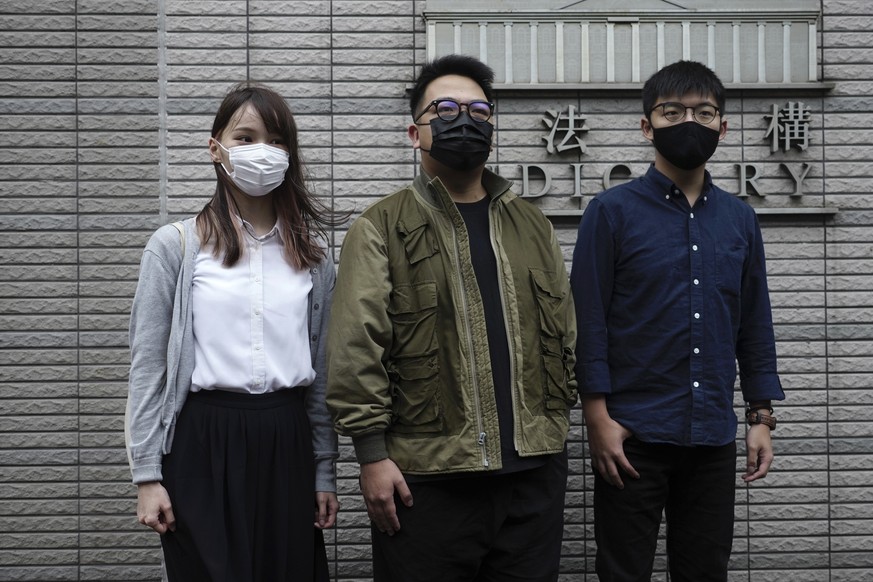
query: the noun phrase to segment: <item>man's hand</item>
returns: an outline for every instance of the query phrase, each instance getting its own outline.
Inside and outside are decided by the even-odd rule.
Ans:
[[[361,465],[360,484],[369,516],[379,531],[391,535],[400,530],[400,524],[396,512],[394,497],[396,492],[406,507],[413,507],[413,497],[400,471],[394,462],[388,458],[378,461]]]
[[[763,478],[766,476],[773,461],[774,457],[771,441],[771,429],[765,425],[761,424],[757,424],[749,427],[746,437],[747,453],[747,458],[746,471],[742,478],[747,483]]]
[[[333,527],[336,523],[336,519],[339,508],[339,504],[336,493],[332,492],[316,492],[315,528],[326,529]]]
[[[639,475],[624,454],[623,442],[632,435],[630,431],[611,418],[606,409],[605,398],[601,395],[591,395],[583,397],[583,410],[585,415],[588,437],[589,449],[593,466],[607,482],[620,489],[624,486],[619,469],[632,478],[638,479]]]
[[[138,484],[137,518],[140,523],[149,527],[161,535],[169,531],[175,531],[176,527],[175,519],[168,493],[161,483],[157,481]]]

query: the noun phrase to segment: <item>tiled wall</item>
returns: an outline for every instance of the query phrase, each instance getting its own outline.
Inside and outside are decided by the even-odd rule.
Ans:
[[[229,84],[247,78],[266,82],[287,96],[296,116],[313,188],[336,208],[357,211],[412,179],[418,167],[404,130],[408,122],[406,90],[424,59],[423,1],[288,0],[6,0],[0,3],[0,422],[0,580],[156,580],[159,576],[158,537],[138,525],[123,445],[122,424],[128,366],[127,323],[141,250],[151,230],[175,218],[196,212],[211,192],[214,176],[205,146],[214,113]],[[778,459],[767,481],[738,489],[736,536],[731,581],[873,581],[873,193],[870,128],[873,122],[873,9],[866,0],[824,0],[820,58],[823,81],[834,83],[832,91],[792,94],[733,91],[729,96],[730,135],[712,162],[713,175],[727,190],[738,191],[736,162],[761,163],[768,197],[785,196],[793,189],[777,162],[810,163],[803,203],[840,208],[834,216],[762,217],[782,376],[788,395],[774,439]],[[534,202],[545,208],[563,205],[573,189],[571,163],[582,163],[581,193],[590,197],[602,187],[601,173],[612,163],[627,163],[636,176],[645,171],[652,149],[638,134],[638,95],[542,91],[498,94],[498,146],[491,160],[506,177],[519,178],[518,163],[539,163],[554,172],[552,193]],[[574,410],[562,580],[593,581],[590,468],[586,466],[581,414]],[[329,534],[329,557],[336,580],[369,580],[369,532],[351,449],[344,440],[339,468],[342,509],[338,528]],[[762,138],[770,103],[806,101],[813,113],[811,150],[774,159]],[[586,115],[588,153],[553,157],[543,148],[546,110],[565,110],[570,103]],[[559,219],[559,235],[569,258],[575,238],[573,219]],[[333,234],[336,247],[342,243],[342,228]],[[656,580],[665,580],[660,556]]]

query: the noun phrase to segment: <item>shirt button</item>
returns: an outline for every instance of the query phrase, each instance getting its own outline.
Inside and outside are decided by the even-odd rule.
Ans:
[[[312,335],[310,339],[311,339],[312,343],[313,342],[317,341],[318,337],[317,335]]]
[[[694,383],[693,381],[693,387],[697,388],[698,386],[699,388],[699,384],[696,380]]]
[[[669,194],[665,196],[665,199],[669,200],[670,199],[670,195]]]
[[[319,309],[319,304],[317,303],[316,302],[313,306],[313,307],[315,310]]]
[[[261,351],[261,346],[256,346],[255,349],[257,351]]]
[[[698,250],[698,246],[695,244],[696,245],[692,245],[692,249],[693,251],[697,251]]]
[[[699,348],[694,348],[693,350],[694,354],[699,354],[700,351]]]
[[[313,274],[315,274],[319,271],[318,270],[317,268],[313,268],[312,271]]]
[[[694,219],[692,218],[694,218],[694,213],[692,213],[694,212],[690,213],[690,218]]]
[[[698,279],[694,279],[693,282],[694,285],[699,285],[699,281]]]
[[[698,313],[694,313],[694,317],[695,319],[699,319],[700,318],[700,314]]]
[[[255,315],[260,315],[261,313],[262,312],[258,309],[254,309],[256,310],[254,311]]]

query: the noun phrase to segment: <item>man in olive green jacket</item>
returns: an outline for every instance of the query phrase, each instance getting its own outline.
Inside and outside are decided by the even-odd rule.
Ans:
[[[473,58],[452,55],[424,66],[411,96],[413,123],[408,130],[413,147],[422,150],[422,172],[411,185],[373,204],[350,228],[343,244],[328,337],[328,401],[338,433],[352,437],[361,472],[361,487],[372,523],[375,581],[515,580],[546,581],[557,580],[567,469],[565,445],[570,407],[576,402],[574,371],[575,319],[564,260],[551,225],[539,210],[510,191],[510,183],[484,168],[492,145],[493,71]]]

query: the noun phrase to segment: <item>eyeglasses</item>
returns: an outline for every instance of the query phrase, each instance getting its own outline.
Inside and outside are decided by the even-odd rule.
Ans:
[[[494,104],[490,102],[477,100],[465,103],[461,103],[451,99],[437,99],[429,103],[415,119],[414,121],[418,121],[427,111],[433,107],[437,115],[441,120],[449,122],[454,121],[460,114],[463,106],[465,106],[471,119],[477,122],[486,122],[492,117],[494,110]]]
[[[649,113],[657,109],[661,108],[663,118],[670,123],[676,123],[685,119],[687,110],[692,110],[693,119],[698,123],[704,125],[710,124],[720,113],[720,109],[713,105],[706,103],[700,104],[693,107],[689,107],[677,102],[666,102],[656,105],[650,109]]]

